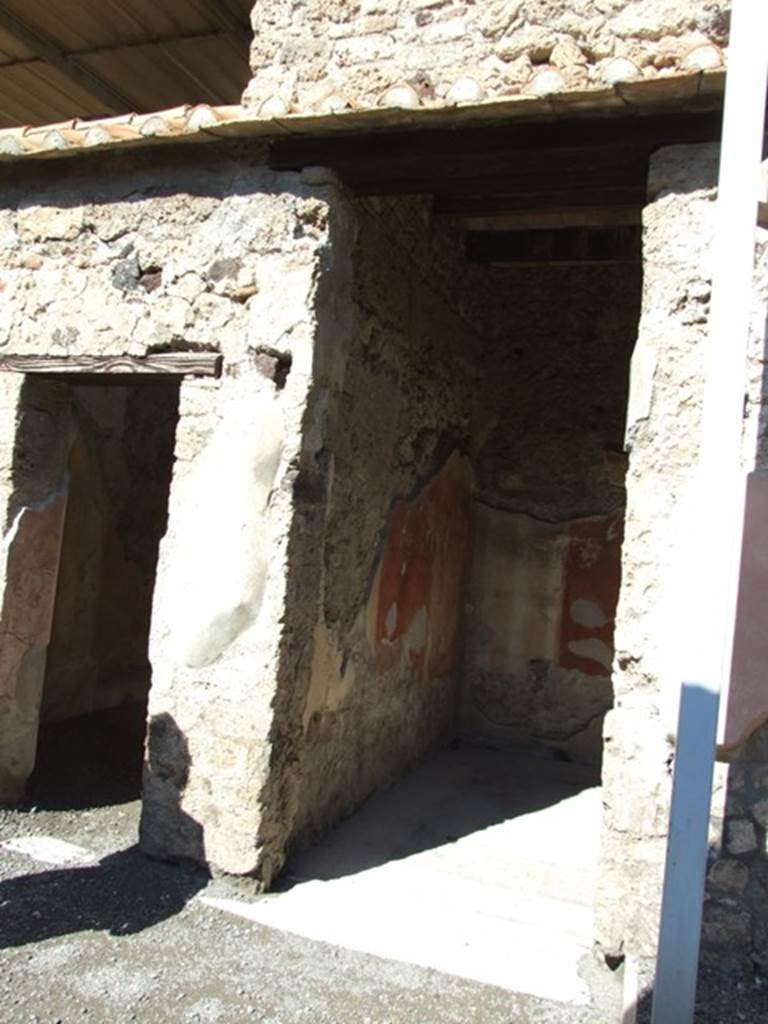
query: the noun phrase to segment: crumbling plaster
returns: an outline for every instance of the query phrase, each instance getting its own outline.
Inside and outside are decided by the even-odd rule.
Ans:
[[[34,764],[36,741],[47,648],[50,636],[55,589],[67,501],[65,465],[68,443],[67,402],[55,388],[33,386],[24,389],[25,400],[22,404],[22,378],[6,378],[0,382],[2,424],[0,498],[3,517],[0,547],[0,720],[0,800],[18,799]]]
[[[242,102],[274,116],[289,110],[316,111],[383,105],[411,107],[463,103],[524,92],[539,95],[722,66],[722,47],[727,43],[729,2],[717,0],[583,0],[567,4],[557,0],[491,0],[479,4],[454,0],[362,0],[352,3],[342,0],[268,0],[255,6],[252,17],[254,36],[251,51],[252,78]]]
[[[456,274],[440,262],[425,202],[354,202],[324,173],[277,177],[254,162],[225,159],[219,167],[192,161],[173,167],[173,188],[166,186],[167,167],[128,169],[111,177],[85,175],[40,192],[7,190],[0,275],[7,301],[2,345],[15,353],[116,354],[199,347],[223,352],[221,380],[184,380],[181,389],[167,532],[160,547],[150,643],[152,680],[141,842],[153,855],[200,860],[227,872],[257,874],[266,884],[281,865],[288,839],[331,822],[447,732],[457,703],[461,598],[469,551],[470,466],[461,451],[466,437],[478,337],[448,301]],[[405,557],[397,515],[413,534],[414,565],[397,579],[386,559]],[[27,480],[54,475],[31,465],[3,478],[8,500],[16,500]],[[58,453],[57,473],[66,480],[67,446]],[[426,537],[431,564],[420,564]]]

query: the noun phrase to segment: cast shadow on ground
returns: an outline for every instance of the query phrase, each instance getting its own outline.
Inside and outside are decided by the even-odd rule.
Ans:
[[[134,846],[105,857],[96,865],[35,872],[0,882],[0,948],[15,947],[73,933],[87,931],[106,931],[115,936],[135,934],[180,912],[191,898],[208,883],[204,873],[149,861]]]
[[[19,946],[77,932],[105,931],[113,935],[132,935],[172,917],[208,883],[208,872],[196,866],[181,867],[149,859],[135,845],[104,857],[97,864],[29,872],[0,883],[0,947]],[[173,780],[179,806],[186,779],[189,761],[186,738],[170,714],[157,715],[150,721],[150,738],[160,770],[173,764]],[[67,778],[57,785],[52,769],[68,753],[77,760],[77,741],[82,738],[82,726],[66,722],[62,724],[62,748],[37,783],[47,780],[53,787],[51,800],[70,808],[77,803],[69,792]],[[178,808],[167,807],[167,815],[186,836],[188,851],[197,859],[204,846],[202,826]],[[127,732],[134,760],[138,751],[136,787],[140,780],[142,743],[134,744],[138,727],[142,735],[144,714],[140,707],[129,716]],[[108,743],[115,740],[115,733],[103,732],[103,715],[95,715],[85,728]],[[98,771],[86,757],[85,764],[73,770],[85,772],[85,783],[93,782]],[[105,792],[114,792],[114,782],[107,781]]]
[[[134,845],[101,858],[98,864],[25,873],[0,882],[0,948],[19,946],[81,931],[106,931],[115,936],[135,934],[178,913],[208,883],[209,873],[196,865],[176,866],[149,859]],[[204,863],[204,839],[202,826],[179,808],[189,768],[189,755],[186,737],[170,714],[161,714],[150,719],[149,738],[155,761],[154,767],[172,787],[178,807],[166,806],[166,820],[171,820],[173,829],[185,833],[187,854],[198,863]],[[73,802],[65,787],[55,792],[69,808]],[[65,752],[78,732],[71,730],[66,734]],[[93,765],[86,764],[86,779],[93,779]],[[98,718],[97,725],[103,724],[101,716],[87,716]],[[139,756],[144,744],[138,745]]]
[[[768,986],[746,966],[725,965],[721,966],[702,965],[699,970],[694,1016],[694,1024],[730,1024],[735,1021],[744,1024],[762,1024],[768,1017]],[[641,994],[634,1007],[628,1007],[621,1024],[651,1024],[652,1019],[654,992],[650,987]],[[689,1024],[681,1020],[678,1024]]]

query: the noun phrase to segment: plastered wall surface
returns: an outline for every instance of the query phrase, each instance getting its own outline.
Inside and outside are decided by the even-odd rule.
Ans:
[[[552,302],[565,286],[559,272],[546,280],[467,266],[459,236],[434,224],[426,200],[352,200],[322,171],[280,178],[253,164],[223,157],[220,163],[133,169],[110,180],[94,176],[23,196],[3,212],[4,345],[9,351],[96,354],[202,347],[223,352],[222,380],[185,380],[181,387],[167,533],[161,541],[149,654],[153,670],[141,844],[151,853],[200,861],[270,882],[288,847],[338,819],[454,728],[465,680],[473,703],[493,702],[502,706],[506,740],[545,738],[588,760],[596,756],[596,726],[611,697],[606,680],[624,468],[616,453],[636,295],[632,276],[569,277],[570,304]],[[536,600],[555,627],[545,644],[520,614],[530,603],[530,552],[538,549],[557,566]],[[60,455],[56,470],[12,471],[4,480],[11,499],[30,481],[54,492],[67,460]],[[504,564],[506,589],[488,583]],[[476,593],[466,602],[472,562]],[[573,363],[563,364],[563,334]],[[473,522],[481,523],[473,557]]]
[[[627,436],[630,452],[621,592],[617,617],[614,674],[617,707],[607,716],[604,735],[604,823],[597,906],[598,937],[605,950],[654,956],[665,846],[679,688],[676,637],[678,551],[687,526],[686,510],[697,453],[703,379],[703,364],[709,308],[718,151],[716,146],[678,146],[659,151],[652,159],[648,205],[644,213],[644,291],[640,333],[633,358]],[[711,835],[711,866],[705,910],[704,955],[765,958],[765,933],[761,923],[765,898],[763,827],[759,822],[764,768],[761,743],[756,737],[736,756],[749,762],[744,772],[716,764]],[[745,469],[764,465],[763,366],[765,342],[765,231],[758,229],[753,330],[748,363],[743,457]]]
[[[47,646],[50,636],[59,559],[67,501],[65,464],[68,450],[68,403],[61,391],[35,381],[22,389],[22,378],[3,377],[0,381],[0,415],[2,419],[0,501],[3,517],[3,532],[0,544],[0,583],[2,590],[0,621],[0,736],[2,740],[2,759],[0,763],[0,800],[18,800],[34,764],[41,697]]]
[[[167,529],[160,546],[149,653],[152,669],[141,841],[149,854],[202,861],[227,872],[255,874],[267,884],[282,863],[287,841],[330,823],[447,733],[458,699],[462,597],[469,556],[471,470],[465,449],[478,336],[449,302],[459,248],[430,236],[426,202],[353,202],[322,172],[307,181],[274,175],[256,164],[223,159],[217,164],[128,169],[124,175],[88,177],[7,197],[2,216],[3,347],[16,353],[113,354],[200,347],[224,354],[222,379],[185,380],[181,386]],[[66,453],[59,453],[56,471],[32,464],[12,470],[3,481],[12,504],[29,480],[45,491],[66,479]]]
[[[252,80],[245,92],[243,102],[271,113],[385,105],[410,107],[467,102],[525,92],[540,96],[566,89],[582,89],[722,65],[730,5],[726,0],[580,0],[567,4],[557,0],[488,0],[479,4],[457,0],[307,0],[268,0],[255,6],[252,17],[254,36],[251,52]]]

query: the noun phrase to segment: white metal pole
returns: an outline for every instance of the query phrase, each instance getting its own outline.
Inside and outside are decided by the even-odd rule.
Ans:
[[[653,1024],[690,1024],[693,1020],[707,854],[708,832],[719,698],[729,676],[737,601],[739,550],[744,511],[745,471],[741,464],[741,453],[747,348],[749,338],[757,199],[765,122],[766,87],[768,83],[768,4],[762,0],[733,0],[713,256],[712,296],[695,519],[691,524],[698,551],[706,556],[706,579],[691,577],[687,599],[680,611],[684,663],[653,1007]]]

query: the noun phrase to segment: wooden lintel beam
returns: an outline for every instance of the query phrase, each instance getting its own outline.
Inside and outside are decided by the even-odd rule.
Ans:
[[[134,108],[133,101],[82,64],[74,57],[65,53],[52,41],[6,8],[0,4],[0,27],[19,42],[60,72],[105,107],[105,112],[120,113],[131,112]]]
[[[64,356],[0,354],[0,371],[54,375],[133,375],[218,377],[221,373],[222,357],[220,353],[206,352],[171,352],[167,353],[155,353],[145,356]]]
[[[581,147],[621,148],[644,146],[653,149],[661,145],[717,141],[720,136],[722,116],[719,111],[703,113],[586,117],[536,122],[521,122],[490,126],[358,134],[330,138],[302,136],[276,139],[271,146],[270,164],[276,170],[296,170],[308,165],[331,166],[378,163],[382,167],[393,162],[433,160],[450,162],[462,154],[483,152],[488,160],[533,149],[557,150],[561,151]]]
[[[485,263],[524,265],[574,265],[620,263],[639,263],[641,259],[641,232],[638,227],[626,226],[610,228],[572,228],[557,230],[533,230],[470,232],[466,234],[466,252],[468,260]]]

